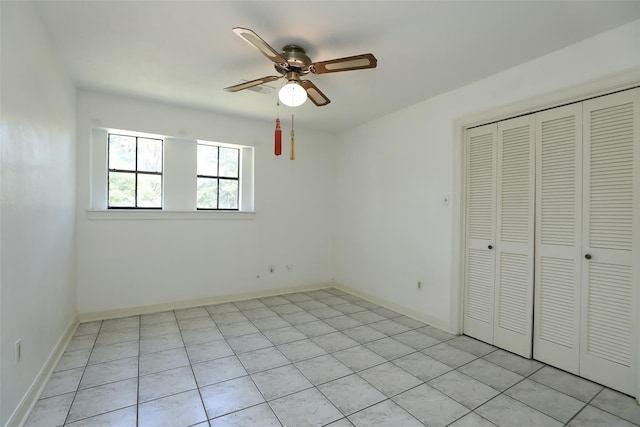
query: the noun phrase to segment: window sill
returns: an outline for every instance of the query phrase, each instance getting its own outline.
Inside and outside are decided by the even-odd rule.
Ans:
[[[87,210],[87,219],[92,220],[255,220],[255,212],[251,211],[172,211],[156,210],[134,209],[125,209],[121,210]]]

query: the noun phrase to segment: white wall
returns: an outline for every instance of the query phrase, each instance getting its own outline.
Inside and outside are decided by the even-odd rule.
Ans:
[[[78,229],[78,309],[81,314],[265,291],[288,287],[324,284],[332,279],[334,162],[335,136],[296,128],[296,161],[289,161],[289,120],[284,120],[283,142],[284,154],[277,159],[272,155],[275,122],[261,122],[237,119],[212,113],[85,91],[78,93]],[[255,146],[255,218],[247,220],[219,219],[100,220],[88,219],[87,212],[90,206],[90,134],[93,127],[123,129],[177,137]],[[275,265],[275,273],[268,273],[268,265]]]
[[[335,263],[334,278],[338,283],[418,313],[441,327],[450,329],[456,314],[452,307],[452,295],[459,283],[455,283],[453,243],[456,238],[454,216],[459,205],[457,157],[461,152],[457,142],[454,122],[460,118],[555,91],[594,79],[640,66],[640,20],[472,84],[386,116],[339,135],[337,147],[337,204],[341,210],[336,222]],[[451,204],[443,207],[442,198],[451,194]],[[423,289],[417,290],[417,281],[423,281]]]
[[[1,88],[1,232],[1,313],[1,386],[0,425],[5,425],[52,352],[56,344],[76,315],[75,248],[75,89],[50,48],[46,35],[30,3],[16,2],[1,2],[1,47],[2,55]],[[14,366],[14,341],[22,338],[22,359]]]

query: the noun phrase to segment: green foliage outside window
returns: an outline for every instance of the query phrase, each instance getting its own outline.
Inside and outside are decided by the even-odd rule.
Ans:
[[[109,134],[108,145],[109,152],[108,161],[108,204],[109,208],[162,208],[162,140],[123,135]]]
[[[239,175],[240,149],[203,144],[198,144],[197,157],[197,173],[198,177],[197,188],[197,209],[212,209],[235,210],[239,208],[238,198],[239,194]]]

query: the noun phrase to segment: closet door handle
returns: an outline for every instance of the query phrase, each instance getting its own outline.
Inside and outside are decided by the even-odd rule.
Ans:
[[[586,254],[585,257],[585,259],[590,260],[592,257],[592,255],[590,254]]]
[[[493,247],[492,245],[488,245],[488,249],[490,250],[494,248]]]

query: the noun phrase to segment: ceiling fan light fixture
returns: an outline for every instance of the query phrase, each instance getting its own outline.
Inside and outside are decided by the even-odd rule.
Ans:
[[[279,94],[279,100],[284,104],[291,107],[296,107],[302,105],[307,99],[307,92],[298,82],[294,80],[290,80],[280,89]]]

